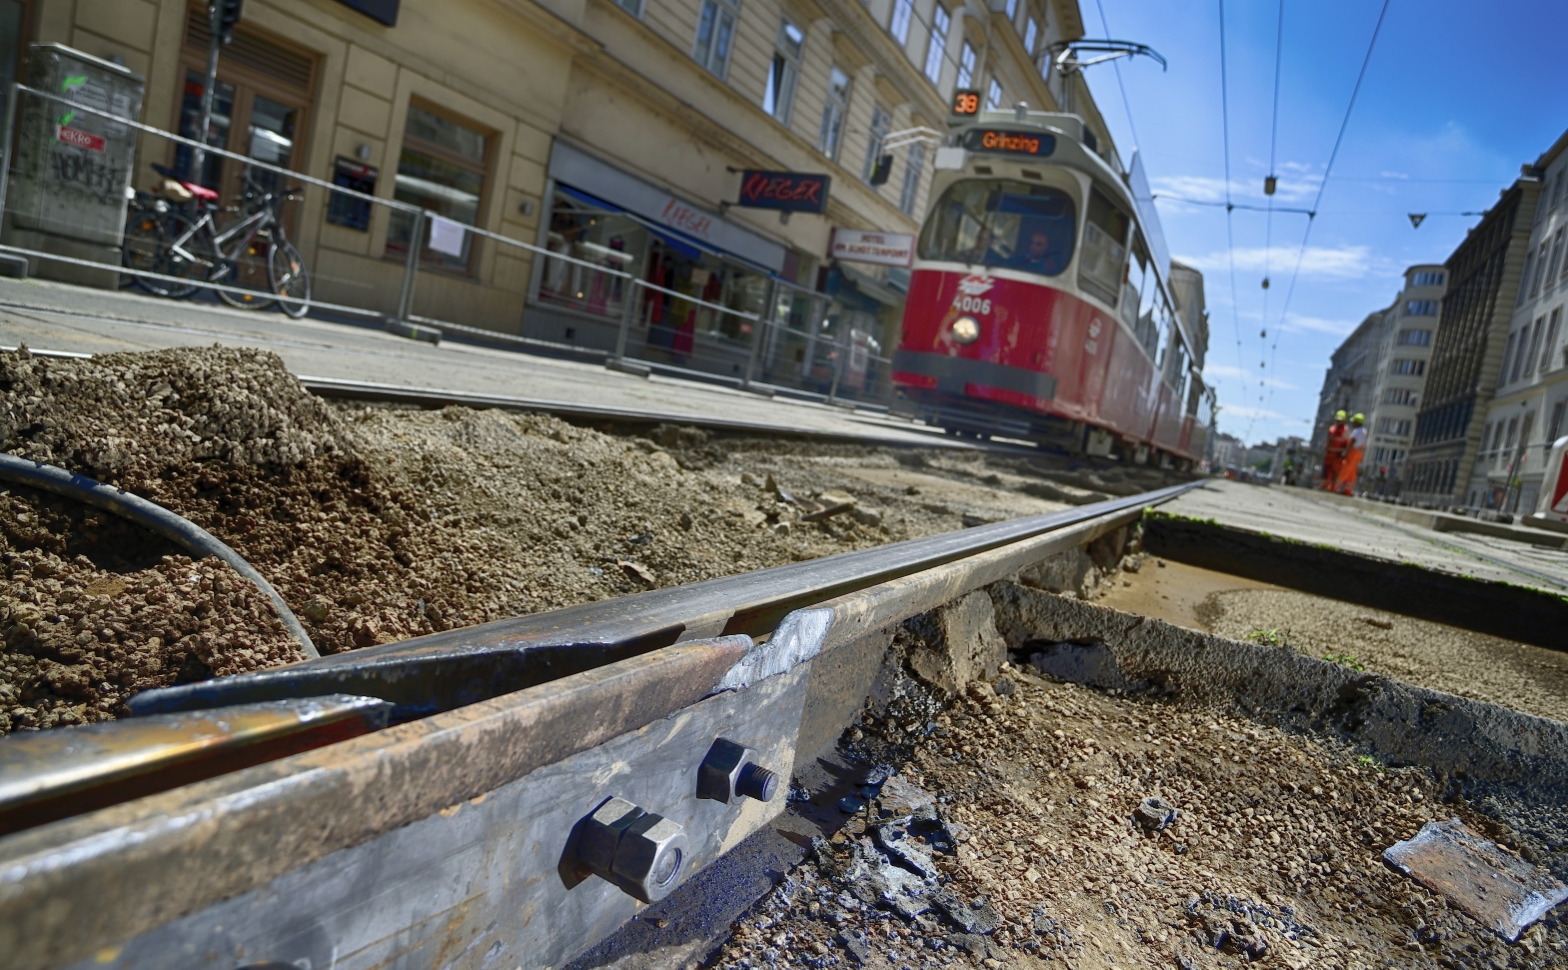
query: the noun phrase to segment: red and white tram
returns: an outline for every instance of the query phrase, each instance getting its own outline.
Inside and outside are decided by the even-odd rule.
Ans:
[[[1029,439],[1075,452],[1186,464],[1202,459],[1213,397],[1201,382],[1201,336],[1175,310],[1162,234],[1138,159],[1125,177],[1095,151],[1093,136],[1076,116],[1019,110],[984,112],[953,130],[938,153],[930,210],[922,227],[892,377],[919,417],[952,433]]]

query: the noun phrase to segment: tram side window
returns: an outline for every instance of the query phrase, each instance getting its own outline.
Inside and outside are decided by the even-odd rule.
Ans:
[[[1117,305],[1118,292],[1123,275],[1127,250],[1126,246],[1131,220],[1096,188],[1091,193],[1086,215],[1082,257],[1080,263],[1079,284],[1085,291],[1112,306]]]
[[[1049,276],[1061,274],[1072,261],[1076,224],[1074,200],[1064,191],[1049,187],[1004,180],[964,180],[951,185],[934,208],[921,235],[919,253],[922,259],[980,264]]]

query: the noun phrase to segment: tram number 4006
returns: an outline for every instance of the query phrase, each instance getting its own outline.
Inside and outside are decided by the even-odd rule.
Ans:
[[[989,314],[993,305],[991,299],[978,297],[960,296],[955,303],[956,307],[961,312],[967,312],[983,314]]]

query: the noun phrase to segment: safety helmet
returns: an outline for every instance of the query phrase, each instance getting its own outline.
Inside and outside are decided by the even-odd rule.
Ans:
[[[1352,423],[1356,425],[1361,425],[1365,423],[1365,416],[1361,413],[1356,413],[1351,419]]]
[[[1336,411],[1334,416],[1337,421],[1344,421],[1347,417],[1347,412],[1342,409]]]

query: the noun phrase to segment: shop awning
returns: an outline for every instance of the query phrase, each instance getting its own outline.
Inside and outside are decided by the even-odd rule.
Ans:
[[[862,295],[896,309],[904,303],[902,296],[886,285],[862,271],[855,269],[839,261],[837,268],[845,280],[853,284]]]
[[[697,259],[705,252],[768,276],[774,275],[770,270],[751,261],[682,232],[641,216],[624,208],[605,201],[590,194],[557,182],[556,189],[564,194],[596,209],[622,215],[644,226],[653,235],[670,248],[688,258]]]

